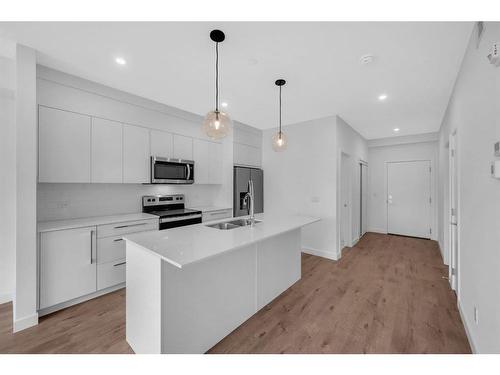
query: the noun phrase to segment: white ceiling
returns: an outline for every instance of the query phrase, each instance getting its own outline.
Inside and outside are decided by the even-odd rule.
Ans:
[[[226,33],[226,41],[220,45],[221,73],[221,99],[229,103],[227,111],[233,119],[263,129],[277,126],[278,108],[276,78],[288,80],[283,90],[283,123],[288,124],[338,114],[368,139],[394,136],[393,128],[400,128],[399,136],[438,131],[472,28],[472,23],[458,22],[382,22],[250,23],[246,22],[218,23],[163,22],[159,23],[0,23],[0,34],[37,49],[39,63],[50,67],[176,107],[203,115],[213,107],[214,89],[214,45],[208,35],[211,29],[220,28]],[[373,53],[375,60],[371,65],[361,65],[360,56]],[[127,66],[118,66],[114,60],[117,55],[127,59]],[[385,92],[389,98],[384,102],[379,102],[377,96]]]

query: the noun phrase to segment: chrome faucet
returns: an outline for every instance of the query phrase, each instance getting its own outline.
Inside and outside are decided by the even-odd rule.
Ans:
[[[247,192],[244,198],[248,205],[249,209],[250,218],[251,226],[254,226],[255,222],[254,209],[254,188],[253,181],[249,179],[248,183],[248,187]]]

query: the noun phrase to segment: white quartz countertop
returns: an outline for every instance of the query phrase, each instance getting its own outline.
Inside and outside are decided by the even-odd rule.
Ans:
[[[153,219],[158,219],[158,216],[145,213],[133,213],[129,214],[121,214],[108,216],[104,216],[81,218],[38,222],[38,232],[45,232],[59,230],[79,228],[83,227],[101,225],[118,223],[130,221]]]
[[[317,218],[304,216],[257,214],[255,219],[262,220],[253,227],[241,227],[229,230],[222,230],[205,226],[208,224],[231,220],[228,219],[152,232],[148,232],[126,235],[124,239],[154,253],[173,265],[182,268],[186,266],[259,241],[269,238],[288,231],[293,230],[320,220]]]
[[[195,206],[193,207],[188,207],[191,209],[200,211],[205,212],[211,212],[225,210],[231,210],[232,212],[232,207],[211,206]]]

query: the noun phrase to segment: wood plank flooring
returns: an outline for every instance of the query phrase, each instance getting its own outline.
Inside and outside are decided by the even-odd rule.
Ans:
[[[412,238],[367,233],[356,246],[344,252],[342,259],[337,262],[308,255],[302,256],[302,279],[212,348],[208,353],[470,353],[470,347],[456,305],[456,297],[442,277],[448,273],[442,262],[436,242]],[[125,339],[125,291],[121,290],[41,318],[39,325],[15,334],[11,333],[11,304],[0,305],[0,353],[132,353]]]

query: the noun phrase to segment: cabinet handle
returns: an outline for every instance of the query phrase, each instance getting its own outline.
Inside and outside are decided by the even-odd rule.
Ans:
[[[117,238],[119,239],[115,239],[114,242],[123,241],[123,238]]]
[[[120,229],[130,227],[132,227],[145,225],[148,223],[140,223],[136,224],[131,224],[127,225],[115,226],[114,229]]]
[[[112,265],[115,267],[126,264],[126,261],[116,264]]]
[[[91,247],[90,245],[90,264],[93,264],[93,256],[94,240],[94,236],[95,232],[96,231],[92,230],[90,232]]]

